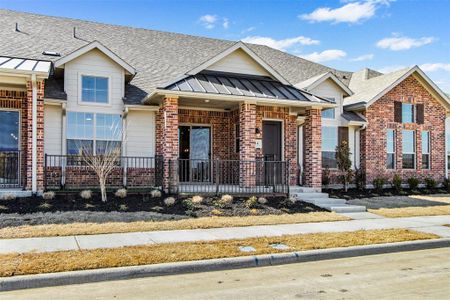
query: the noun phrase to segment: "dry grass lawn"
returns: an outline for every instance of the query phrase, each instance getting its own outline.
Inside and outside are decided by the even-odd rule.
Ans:
[[[324,212],[313,212],[311,213],[305,213],[278,215],[250,216],[244,217],[212,217],[171,221],[152,222],[150,221],[128,222],[92,223],[55,224],[28,226],[8,227],[0,229],[0,239],[15,238],[44,237],[57,236],[82,235],[95,234],[118,233],[145,231],[176,230],[185,229],[198,229],[260,225],[284,224],[335,221],[343,221],[351,219],[334,213]]]
[[[448,205],[446,206],[440,206],[418,207],[392,208],[370,209],[368,211],[372,213],[392,218],[403,217],[428,216],[443,215],[450,215],[450,206]]]
[[[438,238],[436,235],[403,229],[390,229],[388,230],[379,230],[333,233],[324,233],[296,235],[277,237],[204,242],[191,242],[125,247],[121,248],[41,253],[12,254],[0,255],[0,276],[5,277],[19,275],[57,272],[115,267],[198,260],[272,253],[341,247],[430,239]],[[282,243],[289,246],[289,250],[274,250],[269,244]],[[246,253],[240,251],[238,246],[253,246],[257,252]]]

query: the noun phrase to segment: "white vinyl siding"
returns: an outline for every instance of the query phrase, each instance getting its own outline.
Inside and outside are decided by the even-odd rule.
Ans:
[[[45,105],[44,110],[44,153],[52,155],[62,155],[62,111],[61,106],[51,105]]]
[[[130,111],[128,114],[126,119],[127,127],[126,140],[127,138],[126,155],[128,156],[149,157],[149,156],[153,157],[155,154],[155,112],[140,111],[136,110],[137,111]]]
[[[244,51],[239,49],[233,52],[215,63],[207,68],[207,70],[234,73],[255,75],[270,76],[268,72]]]

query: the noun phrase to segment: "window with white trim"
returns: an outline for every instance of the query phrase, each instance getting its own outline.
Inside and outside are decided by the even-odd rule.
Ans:
[[[338,144],[338,127],[329,127],[323,126],[322,129],[322,168],[337,168],[336,155],[336,148]]]
[[[110,114],[91,113],[81,112],[68,112],[67,117],[67,155],[80,155],[84,152],[98,154],[105,153],[106,150],[117,149],[120,151],[122,142],[122,120],[120,115]]]
[[[422,169],[430,169],[430,138],[429,131],[422,131],[421,137],[422,141]]]
[[[323,109],[321,112],[321,117],[324,119],[335,119],[335,108],[329,108],[327,109]]]
[[[388,129],[387,132],[386,141],[387,139],[387,160],[386,165],[387,169],[395,169],[395,131],[392,129]]]
[[[413,104],[407,103],[402,103],[402,123],[414,123],[415,121],[414,113],[415,107]]]
[[[91,76],[83,75],[81,77],[81,101],[84,102],[96,103],[105,104],[109,103],[109,79],[106,77]]]
[[[405,169],[415,169],[415,131],[413,130],[403,130],[402,133],[402,168]]]

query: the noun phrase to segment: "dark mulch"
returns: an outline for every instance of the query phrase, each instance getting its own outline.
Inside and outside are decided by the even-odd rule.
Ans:
[[[286,197],[266,197],[268,203],[264,205],[258,205],[252,209],[245,206],[245,201],[249,197],[235,197],[232,205],[225,207],[221,207],[217,206],[216,201],[219,197],[206,197],[202,204],[198,204],[194,206],[187,206],[182,200],[188,197],[180,198],[176,198],[176,203],[172,206],[166,206],[163,201],[167,196],[159,198],[151,198],[149,194],[130,194],[124,199],[118,198],[113,195],[109,195],[106,203],[102,202],[100,196],[94,192],[92,199],[87,200],[83,199],[76,193],[71,193],[63,194],[59,193],[53,200],[46,201],[39,197],[18,198],[14,200],[7,200],[0,201],[0,213],[7,214],[15,213],[20,214],[43,212],[60,212],[79,211],[110,212],[114,211],[121,212],[154,212],[171,215],[181,215],[193,217],[204,217],[214,215],[220,210],[220,215],[227,216],[241,216],[256,215],[281,214],[304,213],[324,210],[308,203],[287,201]]]
[[[397,192],[393,189],[389,188],[390,189],[384,189],[380,193],[373,189],[366,189],[362,190],[354,189],[350,189],[346,192],[342,189],[323,189],[323,192],[328,193],[331,198],[339,198],[349,200],[355,199],[374,198],[382,197],[399,196],[418,195],[422,195],[445,194],[450,192],[444,189],[427,189],[423,188],[414,190],[407,189],[403,189],[399,192]]]

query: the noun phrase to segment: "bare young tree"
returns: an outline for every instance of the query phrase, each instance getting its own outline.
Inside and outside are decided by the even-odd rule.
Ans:
[[[119,124],[113,124],[108,130],[108,135],[117,139],[102,141],[101,144],[101,148],[98,144],[95,150],[90,147],[87,147],[86,144],[79,144],[81,161],[95,173],[98,178],[102,201],[107,203],[107,198],[106,187],[108,179],[115,168],[120,168],[121,152],[120,141],[118,144],[117,137],[123,142],[125,138],[122,128],[121,123],[115,122]]]

